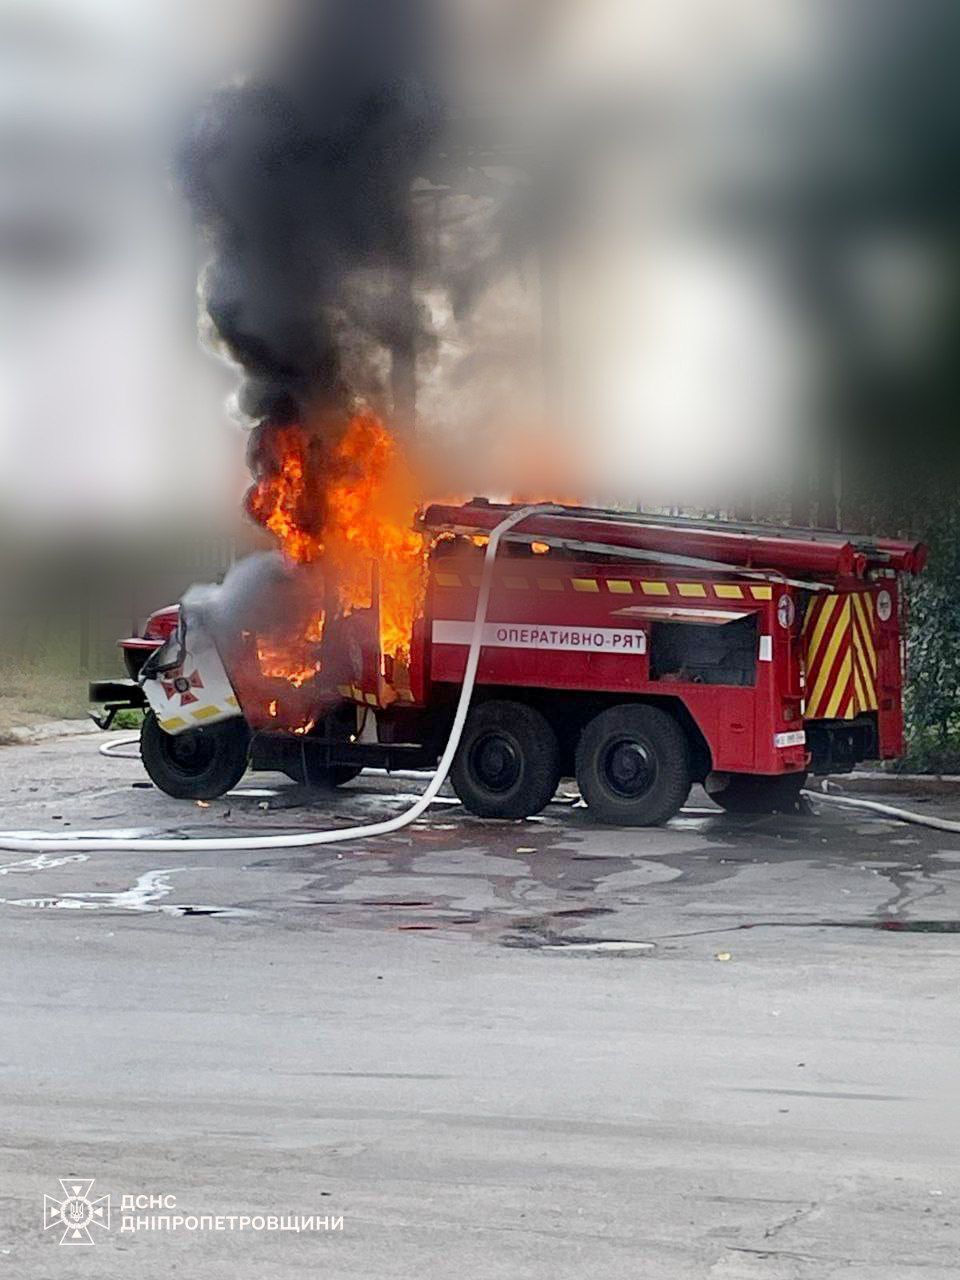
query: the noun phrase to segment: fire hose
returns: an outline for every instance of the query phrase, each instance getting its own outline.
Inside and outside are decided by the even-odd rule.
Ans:
[[[425,791],[408,809],[393,817],[369,824],[317,832],[235,837],[182,837],[176,838],[132,837],[106,832],[100,836],[46,834],[27,837],[0,831],[0,848],[13,852],[40,853],[51,851],[118,851],[166,853],[183,851],[185,847],[197,850],[252,851],[280,848],[310,847],[390,834],[413,823],[434,801],[447,777],[460,742],[474,692],[491,587],[493,565],[501,539],[508,531],[535,512],[557,511],[556,506],[539,504],[526,506],[510,514],[491,530],[483,561],[480,584],[463,680],[448,740],[435,771]]]
[[[139,740],[139,734],[130,734],[103,744],[98,749],[98,754],[111,759],[140,759]],[[136,745],[136,751],[123,753],[118,749],[128,747]]]
[[[801,793],[810,800],[824,800],[840,806],[872,812],[906,823],[923,826],[952,833],[960,833],[960,821],[919,814],[880,802],[810,790],[805,790]]]

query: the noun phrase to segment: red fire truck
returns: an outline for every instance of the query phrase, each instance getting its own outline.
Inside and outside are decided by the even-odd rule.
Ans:
[[[506,536],[495,561],[476,687],[450,780],[463,805],[478,816],[516,819],[537,813],[551,800],[562,777],[573,775],[594,819],[610,824],[662,824],[680,809],[693,782],[703,782],[712,798],[729,811],[757,812],[795,809],[807,774],[847,771],[860,761],[895,758],[903,749],[900,575],[921,571],[927,554],[923,545],[822,531],[565,507],[535,512]],[[194,689],[196,654],[181,648],[179,667],[168,664],[143,725],[142,755],[153,782],[173,796],[210,799],[234,786],[247,767],[279,769],[301,782],[331,786],[353,779],[365,767],[432,767],[444,748],[464,674],[486,540],[512,508],[476,499],[463,505],[431,505],[420,521],[432,544],[423,610],[414,627],[408,665],[380,652],[375,577],[370,607],[332,621],[318,643],[317,722],[301,734],[275,731],[238,666],[225,659],[227,679],[215,696]],[[177,607],[154,614],[142,636],[120,642],[135,682],[97,682],[90,693],[109,708],[143,704],[144,661],[177,627]]]

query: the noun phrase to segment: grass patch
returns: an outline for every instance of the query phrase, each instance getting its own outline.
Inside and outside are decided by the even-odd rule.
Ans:
[[[85,718],[89,709],[87,697],[86,681],[78,677],[70,678],[58,672],[17,670],[12,673],[0,664],[0,686],[3,690],[0,700],[0,740],[10,741],[9,730],[52,720]]]
[[[113,727],[118,729],[133,730],[140,730],[144,716],[144,712],[138,709],[121,710],[117,713],[113,723]]]
[[[60,719],[85,719],[90,708],[88,697],[88,675],[79,669],[75,636],[61,634],[47,639],[26,655],[0,651],[0,740],[8,736],[10,729]]]

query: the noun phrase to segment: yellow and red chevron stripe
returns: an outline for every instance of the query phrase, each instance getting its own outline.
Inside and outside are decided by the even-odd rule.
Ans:
[[[854,669],[854,696],[859,711],[878,710],[877,690],[878,661],[875,637],[874,598],[871,592],[852,594],[853,665]]]
[[[877,656],[874,635],[874,605],[872,593],[864,592],[813,597],[808,607],[802,631],[806,685],[805,719],[851,719],[862,712],[876,709]]]

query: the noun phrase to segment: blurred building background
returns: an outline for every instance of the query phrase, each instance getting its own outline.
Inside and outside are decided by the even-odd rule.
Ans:
[[[915,751],[932,760],[960,759],[960,553],[958,549],[956,387],[960,10],[953,0],[604,0],[444,0],[456,130],[416,193],[429,252],[410,299],[428,315],[429,342],[393,354],[395,387],[424,450],[444,454],[450,477],[466,492],[553,488],[574,473],[584,498],[927,536],[936,549],[931,571],[914,593],[912,709]],[[250,0],[0,0],[0,642],[12,671],[57,655],[72,674],[110,661],[113,636],[197,578],[214,576],[256,539],[237,514],[245,485],[244,430],[230,406],[236,377],[198,341],[197,276],[204,259],[172,177],[171,159],[187,118],[209,87],[262,59],[284,17],[283,4]]]

